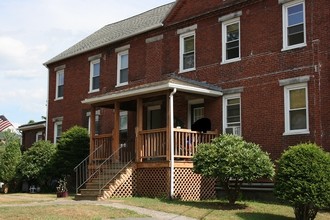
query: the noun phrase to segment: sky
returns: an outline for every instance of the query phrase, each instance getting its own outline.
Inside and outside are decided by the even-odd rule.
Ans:
[[[43,120],[41,116],[46,116],[47,112],[47,97],[48,69],[42,64],[44,63],[73,45],[104,26],[144,12],[151,9],[174,1],[175,0],[0,0],[0,115],[4,115],[16,128],[21,125],[26,124],[31,120],[38,121]]]

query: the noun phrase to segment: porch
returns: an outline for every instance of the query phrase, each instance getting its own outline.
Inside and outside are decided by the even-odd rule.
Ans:
[[[214,130],[193,131],[189,128],[195,120],[205,116],[205,99],[209,103],[216,102],[218,97],[222,95],[221,91],[211,86],[198,82],[171,79],[163,81],[134,87],[135,88],[124,89],[97,97],[84,100],[83,103],[91,105],[90,120],[90,150],[91,154],[76,168],[77,176],[77,192],[96,194],[98,198],[111,197],[119,191],[120,197],[134,194],[148,196],[167,195],[171,197],[184,196],[195,199],[201,194],[200,190],[209,188],[215,182],[211,180],[204,181],[202,177],[192,172],[193,165],[192,159],[200,143],[208,143],[218,135],[217,126]],[[96,133],[96,111],[101,108],[112,110],[111,120],[113,124],[110,132],[100,134]],[[196,188],[189,190],[194,192],[194,196],[187,196],[187,182]],[[208,187],[200,187],[208,182]],[[208,107],[206,113],[211,112]],[[197,107],[193,108],[197,102]],[[120,191],[118,188],[123,187]]]

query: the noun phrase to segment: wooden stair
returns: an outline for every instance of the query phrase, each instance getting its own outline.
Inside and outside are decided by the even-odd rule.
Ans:
[[[116,166],[117,168],[102,168],[102,178],[106,177],[106,179],[99,179],[101,178],[96,177],[89,180],[86,184],[84,189],[80,189],[80,193],[75,195],[75,200],[96,200],[98,201],[105,200],[112,197],[115,191],[124,183],[129,179],[133,172],[133,168],[132,165],[130,165],[122,169],[118,168],[121,166]],[[101,181],[101,183],[106,181],[110,181],[105,188],[100,190],[99,187],[103,184],[99,184]]]

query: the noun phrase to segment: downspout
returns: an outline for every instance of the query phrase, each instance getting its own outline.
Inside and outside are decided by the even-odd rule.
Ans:
[[[171,155],[170,160],[170,194],[171,198],[174,198],[174,129],[173,131],[174,125],[174,99],[173,97],[177,90],[175,87],[169,97],[170,99],[170,151]]]

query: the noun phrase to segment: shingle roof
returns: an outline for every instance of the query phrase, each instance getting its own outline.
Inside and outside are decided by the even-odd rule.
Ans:
[[[107,25],[97,31],[53,58],[43,64],[47,65],[61,60],[67,58],[104,46],[124,39],[162,26],[162,23],[172,8],[175,3],[174,2],[153,9],[135,16],[129,18],[112,24]]]

